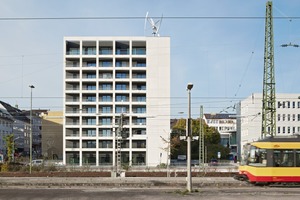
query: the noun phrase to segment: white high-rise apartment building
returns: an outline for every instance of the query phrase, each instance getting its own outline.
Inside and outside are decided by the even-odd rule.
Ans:
[[[244,144],[258,140],[261,136],[262,128],[262,114],[261,116],[262,108],[262,93],[255,93],[247,98],[241,101],[238,107],[237,118],[237,131],[240,136],[241,148]],[[289,94],[277,93],[276,96],[276,135],[279,136],[298,134],[300,133],[300,94]]]
[[[154,166],[168,161],[167,151],[163,150],[168,146],[162,138],[167,138],[170,130],[170,37],[64,37],[64,123],[63,156],[65,164],[72,165],[116,166],[117,160],[121,159],[122,164]],[[122,128],[122,139],[116,137]],[[122,115],[123,121],[119,121]]]

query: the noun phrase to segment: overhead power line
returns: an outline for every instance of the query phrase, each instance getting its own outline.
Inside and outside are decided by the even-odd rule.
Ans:
[[[111,17],[99,17],[93,16],[95,17],[2,17],[1,16],[0,21],[13,21],[34,20],[134,20],[145,19],[145,17],[135,16],[131,16],[123,17],[125,16]],[[209,19],[213,20],[218,19],[230,20],[237,19],[242,19],[246,20],[251,19],[263,19],[266,17],[262,16],[169,16],[165,16],[162,18],[167,19],[174,19],[189,20],[196,19],[194,20]],[[286,17],[279,16],[277,17],[272,17],[275,19],[286,19]],[[292,19],[300,19],[300,16],[294,16],[288,18]],[[161,16],[157,17],[152,17],[153,19],[157,18],[161,19]]]

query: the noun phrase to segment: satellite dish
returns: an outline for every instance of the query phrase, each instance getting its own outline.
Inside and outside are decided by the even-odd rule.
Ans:
[[[149,15],[149,12],[146,13],[144,28],[145,32],[146,32],[147,25],[147,21],[150,25],[152,30],[152,35],[155,36],[160,36],[159,34],[159,30],[162,22],[163,14],[162,17],[161,16],[160,20],[154,21],[152,17],[151,19],[148,15]]]

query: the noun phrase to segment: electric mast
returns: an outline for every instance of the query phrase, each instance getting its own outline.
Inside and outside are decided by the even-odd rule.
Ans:
[[[264,61],[264,67],[263,88],[262,111],[262,129],[261,138],[264,138],[268,136],[276,136],[276,111],[275,88],[275,82],[274,59],[274,42],[273,25],[272,6],[272,2],[268,1],[266,5],[265,31],[265,38]]]

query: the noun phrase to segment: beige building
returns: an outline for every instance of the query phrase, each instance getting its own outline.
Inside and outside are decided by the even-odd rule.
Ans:
[[[48,159],[51,160],[62,160],[63,156],[63,112],[61,111],[49,111],[46,113],[41,114],[42,120],[42,153],[43,157]]]

